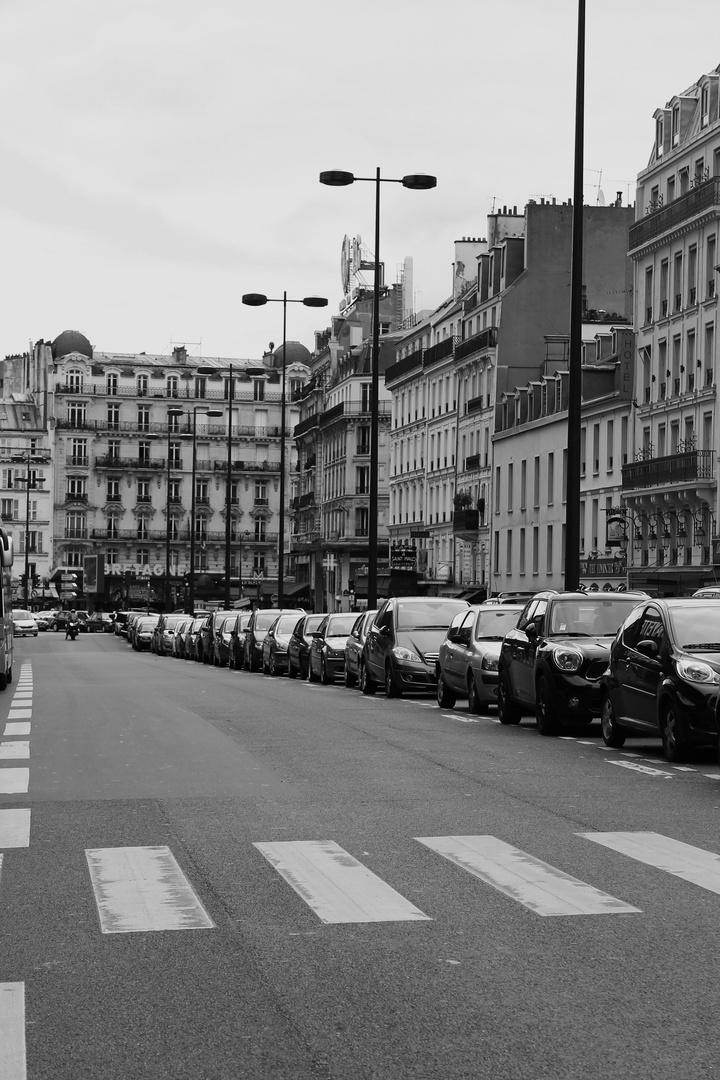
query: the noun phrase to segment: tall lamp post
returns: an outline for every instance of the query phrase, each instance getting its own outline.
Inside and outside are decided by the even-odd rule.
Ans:
[[[312,308],[321,308],[327,306],[328,300],[322,297],[311,296],[300,299],[288,299],[287,292],[283,292],[283,298],[270,298],[260,293],[250,293],[242,295],[242,303],[249,306],[263,306],[270,302],[282,303],[283,311],[281,402],[280,465],[280,501],[278,547],[278,583],[277,592],[279,609],[284,608],[284,582],[285,500],[285,450],[286,428],[286,319],[288,303],[299,303]]]
[[[190,555],[190,571],[188,593],[188,614],[193,615],[195,603],[195,530],[196,496],[197,441],[197,413],[200,407],[194,406],[192,410],[193,421],[192,426],[192,453],[191,486]],[[203,410],[206,417],[220,417],[223,413],[219,410]]]
[[[399,179],[381,178],[379,166],[374,177],[358,177],[350,172],[335,170],[321,172],[319,178],[322,184],[335,187],[348,186],[357,181],[367,181],[375,184],[375,219],[372,366],[370,407],[371,413],[370,478],[368,537],[368,594],[367,601],[369,609],[377,606],[378,520],[379,437],[379,313],[381,264],[379,255],[380,243],[380,183],[400,183],[403,187],[415,190],[428,190],[437,187],[437,177],[426,174],[409,174]]]
[[[232,483],[231,469],[232,465],[232,411],[234,399],[234,388],[233,367],[231,363],[227,368],[228,388],[228,416],[227,449],[226,502],[225,547],[225,564],[224,605],[225,609],[230,609],[231,601],[230,575],[231,555],[231,511],[232,501],[231,497]],[[211,367],[199,367],[196,372],[201,375],[226,374],[224,370]]]

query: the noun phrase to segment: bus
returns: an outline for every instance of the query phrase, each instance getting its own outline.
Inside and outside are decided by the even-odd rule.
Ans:
[[[13,563],[13,547],[12,538],[5,529],[0,527],[0,573],[1,577],[0,590],[0,691],[5,690],[12,680],[13,654],[12,590],[11,581],[11,570]]]

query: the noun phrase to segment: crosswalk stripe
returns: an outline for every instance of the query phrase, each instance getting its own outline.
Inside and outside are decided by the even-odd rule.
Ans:
[[[286,841],[254,844],[257,849],[302,898],[324,923],[361,923],[391,921],[426,920],[430,918],[333,841]]]
[[[12,742],[0,742],[0,759],[24,759],[29,758],[29,740],[17,740]]]
[[[419,842],[539,915],[550,916],[639,913],[640,909],[627,904],[492,836],[480,835],[476,836],[416,837]]]
[[[12,709],[12,707],[8,713],[8,720],[12,720],[31,719],[32,715],[32,709]]]
[[[6,736],[30,735],[31,726],[29,722],[22,722],[17,722],[19,723],[10,722],[6,723],[5,729],[3,733]]]
[[[26,1080],[25,1017],[25,1005],[24,982],[0,983],[0,1080]]]
[[[25,767],[0,767],[0,794],[4,794],[27,793],[29,784],[29,768]]]
[[[167,846],[87,849],[86,856],[103,934],[167,930],[209,929],[215,926]]]
[[[720,894],[720,855],[653,832],[619,832],[577,834],[583,837],[647,865],[655,867],[716,894]]]
[[[21,809],[0,809],[0,849],[29,847],[30,825],[31,813],[30,809]]]

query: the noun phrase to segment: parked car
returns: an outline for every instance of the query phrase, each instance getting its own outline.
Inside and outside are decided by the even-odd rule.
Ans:
[[[359,679],[361,655],[368,629],[377,613],[377,609],[370,609],[358,615],[348,638],[345,649],[345,661],[344,678],[345,686],[351,688],[355,686]]]
[[[379,685],[384,685],[386,697],[396,697],[405,692],[435,692],[436,684],[435,667],[440,647],[452,620],[459,611],[469,609],[466,601],[456,599],[414,596],[389,598],[379,607],[377,616],[368,630],[361,661],[360,682],[362,692],[367,695],[374,694]]]
[[[313,634],[309,652],[308,665],[308,680],[313,682],[316,677],[325,685],[333,683],[336,678],[344,675],[345,665],[345,648],[356,619],[355,613],[333,613],[327,615]]]
[[[86,627],[88,632],[93,633],[113,633],[113,618],[109,613],[103,612],[96,612],[88,614]]]
[[[250,621],[251,615],[251,611],[243,611],[237,614],[234,624],[230,622],[230,641],[228,663],[229,668],[236,670],[244,670],[245,664],[245,633]]]
[[[297,677],[306,678],[308,673],[309,650],[312,642],[312,634],[318,628],[325,617],[325,613],[313,613],[301,617],[292,634],[288,645],[288,675],[291,679]]]
[[[264,638],[273,622],[281,614],[296,614],[299,619],[303,612],[297,609],[285,609],[281,611],[274,609],[258,609],[252,612],[245,634],[245,669],[254,672],[260,670],[262,663],[262,647]]]
[[[183,656],[185,660],[193,661],[197,659],[197,644],[202,624],[206,616],[202,615],[194,618],[188,623],[185,632],[184,639]]]
[[[302,616],[297,610],[293,612],[279,615],[270,626],[263,641],[262,650],[262,671],[273,676],[286,673],[288,664],[288,648],[290,639],[295,628]]]
[[[601,713],[601,693],[600,680],[608,664],[611,643],[623,621],[637,605],[648,598],[645,593],[565,592],[542,591],[527,603],[515,628],[509,631],[502,643],[499,660],[498,709],[501,724],[517,724],[525,713],[535,713],[538,732],[547,736],[557,734],[561,725],[585,725]]]
[[[12,613],[13,636],[18,637],[31,636],[38,637],[38,625],[30,611],[23,609],[14,609]]]
[[[718,737],[718,695],[720,691],[720,607],[713,600],[690,598],[649,599],[627,617],[612,645],[608,668],[602,679],[602,735],[607,746],[620,748],[628,736],[661,737],[665,757],[672,762],[682,761],[690,746],[716,744]]]
[[[713,599],[720,599],[720,587],[716,586],[707,586],[696,591],[692,594],[692,598]]]
[[[41,612],[35,613],[34,617],[40,631],[47,631],[51,629],[54,617],[54,613],[45,611]]]
[[[157,613],[148,615],[142,615],[136,622],[133,629],[133,648],[137,651],[141,651],[145,649],[149,651],[153,633],[156,624],[160,617]]]
[[[173,645],[177,629],[188,617],[180,613],[168,613],[161,616],[156,626],[153,639],[154,651],[159,656],[173,655]]]
[[[180,620],[175,626],[172,639],[172,645],[170,651],[171,656],[176,659],[180,659],[184,658],[184,652],[185,630],[192,621],[192,617],[185,615],[180,615]]]
[[[477,714],[489,705],[497,703],[498,683],[498,664],[502,642],[507,632],[515,627],[523,610],[523,604],[500,603],[475,605],[465,612],[459,611],[451,623],[440,649],[436,668],[438,704],[442,707],[453,707],[458,697],[468,699],[470,711]]]
[[[231,643],[231,632],[237,618],[237,610],[220,610],[213,613],[209,622],[205,622],[201,630],[203,653],[203,658],[209,652],[209,662],[216,666],[224,666],[228,663]]]

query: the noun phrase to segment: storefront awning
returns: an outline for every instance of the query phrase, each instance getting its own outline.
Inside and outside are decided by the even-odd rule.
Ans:
[[[310,582],[301,582],[284,586],[284,597],[286,598],[298,599],[302,598],[310,600]]]

